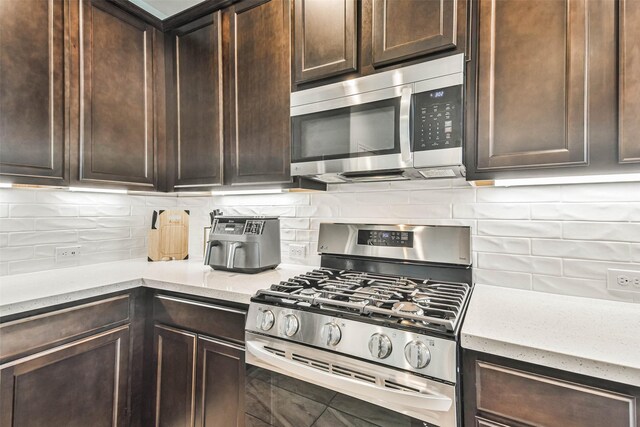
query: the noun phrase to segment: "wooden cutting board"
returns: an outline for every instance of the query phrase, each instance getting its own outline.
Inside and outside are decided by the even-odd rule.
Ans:
[[[148,261],[154,261],[181,260],[188,259],[189,218],[189,210],[161,210],[158,212],[154,211],[152,223],[152,228],[149,232],[148,237]]]

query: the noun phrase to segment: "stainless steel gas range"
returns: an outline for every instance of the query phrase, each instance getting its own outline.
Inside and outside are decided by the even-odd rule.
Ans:
[[[247,425],[335,426],[456,426],[461,424],[460,408],[459,331],[472,288],[470,228],[453,226],[342,224],[321,224],[318,245],[321,255],[321,267],[258,292],[251,300],[246,327],[247,390],[245,400]]]

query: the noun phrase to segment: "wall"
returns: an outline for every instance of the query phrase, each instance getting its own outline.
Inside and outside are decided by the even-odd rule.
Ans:
[[[608,268],[640,269],[640,184],[632,183],[499,188],[473,188],[463,181],[440,180],[418,182],[335,185],[326,193],[265,195],[261,196],[227,196],[215,198],[214,205],[228,214],[257,215],[282,215],[283,261],[316,264],[320,261],[316,253],[318,223],[325,221],[384,223],[450,224],[472,226],[475,281],[479,283],[556,293],[640,302],[640,294],[608,292],[606,288],[606,272]],[[292,242],[305,244],[309,255],[306,260],[288,260],[287,245]]]
[[[226,214],[253,215],[277,215],[281,217],[283,262],[318,265],[319,261],[316,251],[318,225],[323,221],[441,224],[468,225],[472,227],[476,282],[538,291],[640,302],[640,295],[609,292],[606,288],[606,268],[640,269],[640,184],[632,183],[500,188],[474,188],[462,181],[439,180],[432,181],[361,184],[334,186],[327,193],[290,193],[267,195],[205,197],[143,196],[81,193],[44,190],[0,190],[0,274],[5,275],[67,266],[54,263],[55,246],[81,245],[81,255],[77,263],[84,264],[142,257],[146,256],[145,238],[154,209],[178,208],[191,210],[190,256],[195,259],[201,255],[203,240],[202,228],[208,223],[208,212],[216,207]],[[301,260],[288,258],[288,245],[293,242],[307,246],[307,257]]]
[[[203,240],[202,229],[207,223],[209,207],[212,201],[210,197],[141,196],[75,192],[59,190],[33,190],[1,189],[0,194],[0,275],[15,274],[103,262],[146,257],[146,237],[150,226],[153,209],[190,208],[190,254],[201,257]],[[71,261],[55,262],[55,247],[80,246],[80,257]]]

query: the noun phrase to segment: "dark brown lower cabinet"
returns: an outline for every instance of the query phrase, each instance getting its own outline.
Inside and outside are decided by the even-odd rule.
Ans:
[[[220,340],[199,336],[197,345],[196,404],[196,426],[218,427],[244,426],[245,367],[244,350],[241,346]]]
[[[155,426],[192,426],[194,422],[195,402],[194,388],[196,335],[191,333],[163,326],[155,325],[154,332],[155,389],[154,395],[155,409],[154,414]]]
[[[129,373],[129,326],[126,325],[0,365],[0,426],[45,426],[52,427],[93,426],[123,426],[128,424],[127,413]]]
[[[245,369],[243,341],[246,311],[242,308],[228,307],[206,301],[198,301],[177,296],[159,294],[153,297],[153,327],[154,343],[153,356],[155,373],[153,397],[154,405],[152,424],[156,426],[169,426],[228,427],[244,425],[244,397]]]
[[[154,400],[155,401],[154,426],[194,426],[219,427],[243,426],[244,372],[244,349],[236,344],[161,325],[154,325],[154,357],[156,370]]]
[[[465,350],[463,354],[463,394],[465,425],[481,427],[530,426],[595,427],[599,426],[618,427],[636,427],[640,421],[640,388],[619,384],[489,355]]]

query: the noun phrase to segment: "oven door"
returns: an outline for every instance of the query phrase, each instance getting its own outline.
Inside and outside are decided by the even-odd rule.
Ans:
[[[310,347],[246,332],[246,351],[247,373],[246,377],[245,418],[247,426],[276,426],[315,427],[368,426],[419,427],[430,426],[451,427],[456,426],[455,386]]]
[[[292,140],[292,175],[315,175],[337,173],[403,169],[413,166],[410,138],[410,116],[412,85],[403,85],[295,106],[291,108]]]

